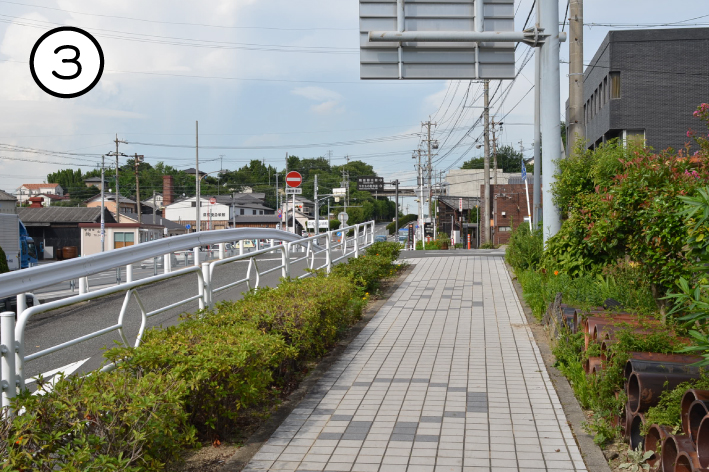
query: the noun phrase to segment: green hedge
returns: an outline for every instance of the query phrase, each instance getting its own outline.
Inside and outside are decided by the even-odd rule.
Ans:
[[[401,229],[409,223],[418,219],[418,216],[414,214],[408,214],[399,218],[399,229]],[[395,229],[396,221],[390,223],[385,227],[390,235],[394,233]]]
[[[5,273],[10,271],[7,263],[7,259],[6,254],[0,246],[0,274]]]
[[[397,268],[391,263],[400,255],[397,243],[380,242],[370,246],[362,257],[335,266],[329,277],[321,271],[307,279],[283,280],[278,287],[251,291],[242,300],[219,303],[214,310],[185,316],[180,325],[147,330],[140,348],[114,348],[105,354],[110,361],[121,361],[118,369],[108,373],[94,373],[88,377],[63,379],[46,395],[30,395],[26,392],[17,398],[13,407],[25,412],[12,421],[0,423],[0,458],[4,470],[91,470],[162,471],[165,464],[178,458],[184,448],[200,445],[199,438],[210,439],[233,431],[244,407],[272,404],[283,385],[305,368],[305,362],[320,356],[335,344],[340,335],[359,318],[371,292],[383,278],[392,275]]]

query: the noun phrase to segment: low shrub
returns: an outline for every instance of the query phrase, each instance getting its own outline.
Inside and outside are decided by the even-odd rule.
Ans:
[[[392,242],[382,242],[384,241],[374,243],[365,250],[367,255],[381,255],[386,257],[392,262],[398,259],[400,253],[401,247],[398,243]]]
[[[4,273],[9,272],[9,267],[7,263],[6,253],[5,253],[1,247],[0,248],[0,274]]]
[[[418,215],[414,214],[410,214],[399,217],[399,229],[403,228],[409,223],[418,219]],[[386,227],[389,235],[394,234],[396,221],[389,223]]]
[[[391,261],[387,256],[367,254],[356,259],[352,259],[346,264],[340,264],[332,267],[332,274],[339,277],[343,277],[351,279],[357,287],[366,292],[373,292],[379,288],[381,279],[382,279],[392,274],[392,266]]]
[[[135,375],[122,370],[116,370],[110,373],[94,372],[91,376],[66,378],[56,383],[51,391],[42,395],[33,395],[26,391],[16,398],[13,408],[25,411],[10,422],[4,422],[0,442],[6,446],[3,456],[3,470],[29,470],[47,472],[58,470],[94,471],[119,470],[134,472],[163,470],[165,462],[179,457],[179,453],[184,447],[196,445],[195,429],[189,424],[183,403],[189,389],[186,381],[173,373],[158,371]]]
[[[517,271],[530,269],[535,270],[538,268],[543,254],[543,248],[542,229],[532,231],[527,223],[520,225],[511,233],[505,256],[506,261]]]

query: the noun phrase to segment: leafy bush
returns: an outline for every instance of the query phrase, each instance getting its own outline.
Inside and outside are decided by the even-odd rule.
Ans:
[[[355,285],[365,292],[372,292],[378,289],[381,279],[391,275],[393,269],[390,260],[387,256],[379,255],[365,255],[356,259],[352,259],[346,264],[341,264],[337,265],[332,268],[332,274],[336,276],[348,278],[354,281]]]
[[[709,389],[709,377],[703,375],[698,379],[694,379],[679,385],[671,390],[666,390],[661,393],[659,399],[659,403],[654,407],[649,408],[646,414],[646,419],[643,433],[646,433],[649,428],[652,424],[658,424],[668,427],[671,431],[679,432],[681,427],[681,401],[686,390],[694,388],[695,389],[705,390]]]
[[[66,378],[56,383],[52,391],[41,395],[33,395],[26,391],[15,399],[14,409],[24,409],[24,413],[5,423],[0,442],[8,445],[2,470],[30,470],[46,472],[57,470],[103,471],[107,470],[144,471],[161,471],[166,461],[176,458],[183,447],[196,445],[194,428],[189,425],[183,402],[188,390],[188,384],[176,374],[157,371],[135,376],[121,370],[108,373],[95,372],[91,376]]]
[[[414,214],[408,214],[399,218],[399,229],[403,228],[409,223],[418,219],[418,215]],[[386,227],[389,235],[394,234],[396,221],[389,223]]]
[[[509,242],[506,251],[505,257],[508,263],[517,271],[521,270],[534,269],[538,267],[542,257],[543,250],[542,229],[532,232],[527,224],[521,224],[511,234]]]
[[[374,243],[366,249],[366,254],[371,255],[384,256],[392,262],[399,258],[401,248],[399,244],[394,242],[382,242],[384,241]]]

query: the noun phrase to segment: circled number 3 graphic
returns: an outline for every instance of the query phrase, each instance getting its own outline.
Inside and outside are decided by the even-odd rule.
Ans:
[[[75,27],[60,27],[51,30],[42,35],[33,47],[30,57],[30,70],[35,83],[44,91],[53,96],[61,98],[76,98],[88,92],[100,81],[104,68],[104,57],[102,49],[94,37],[87,32]]]

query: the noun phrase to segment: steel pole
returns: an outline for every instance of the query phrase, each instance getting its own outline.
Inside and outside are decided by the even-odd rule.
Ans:
[[[560,98],[559,41],[559,7],[558,0],[540,0],[541,24],[548,36],[542,48],[541,130],[542,136],[545,140],[542,166],[546,175],[543,190],[543,218],[544,242],[546,243],[550,237],[558,233],[561,225],[559,209],[554,205],[551,190],[555,182],[555,175],[558,171],[558,161],[561,157],[560,120],[560,110],[561,102]]]
[[[541,107],[541,48],[535,48],[535,83],[534,126],[534,158],[533,187],[533,219],[534,229],[538,228],[540,224],[541,208],[541,178],[542,172],[541,149],[541,125],[540,121],[541,115],[540,111]]]
[[[9,417],[14,416],[14,413],[10,407],[11,400],[16,396],[17,388],[16,354],[15,325],[15,313],[7,311],[0,314],[0,326],[1,344],[0,348],[2,356],[0,371],[2,375],[1,379],[2,383],[2,408],[8,408],[7,413]]]
[[[318,195],[318,191],[317,174],[315,174],[314,179],[314,192],[315,210],[315,214],[314,218],[315,222],[315,235],[319,235],[319,217],[318,212],[319,214]]]
[[[484,173],[483,177],[484,181],[484,194],[483,219],[484,235],[483,240],[485,243],[490,242],[490,216],[489,212],[490,206],[490,128],[489,105],[489,80],[485,80],[484,83]],[[451,238],[453,229],[451,225]]]

